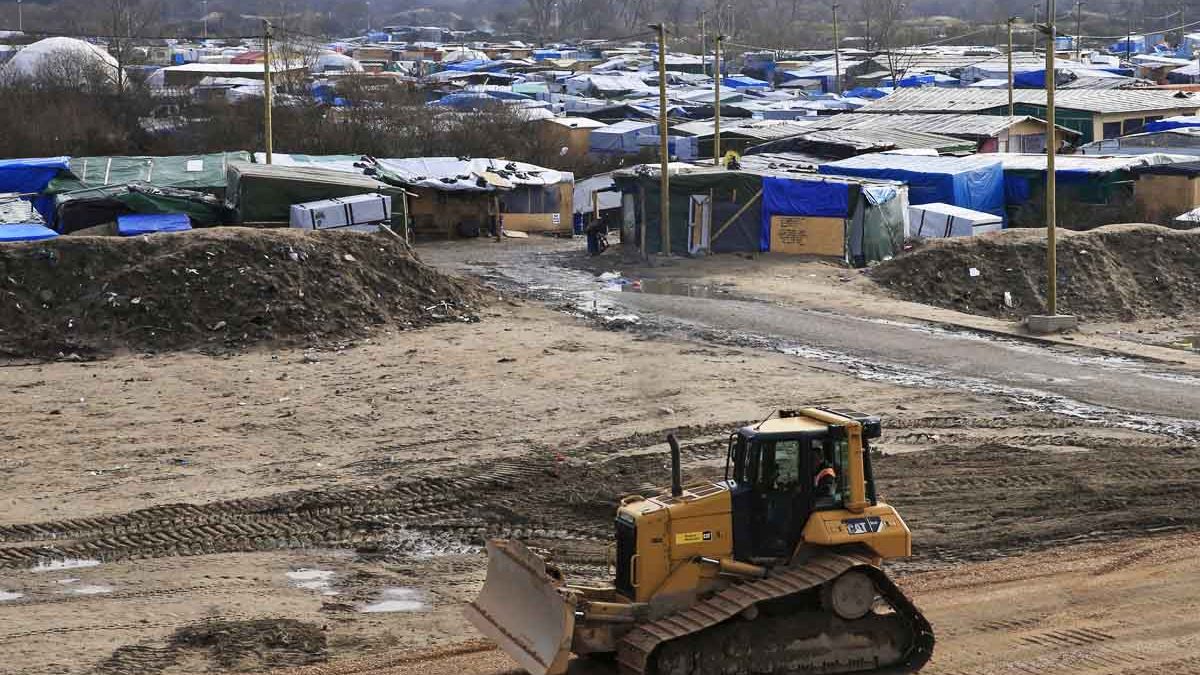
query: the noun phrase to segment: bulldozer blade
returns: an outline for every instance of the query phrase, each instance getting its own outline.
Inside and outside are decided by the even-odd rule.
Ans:
[[[547,573],[545,561],[517,541],[492,540],[487,543],[489,563],[485,584],[476,600],[464,608],[464,614],[482,633],[493,640],[520,665],[532,675],[561,675],[566,672],[570,656],[575,617],[575,602],[558,591],[561,583]]]

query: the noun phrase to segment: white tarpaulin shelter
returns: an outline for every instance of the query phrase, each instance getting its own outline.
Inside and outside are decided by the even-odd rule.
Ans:
[[[908,212],[909,216],[905,234],[906,237],[942,238],[976,235],[1003,229],[1003,222],[999,216],[943,203],[932,203],[919,205],[909,206]]]
[[[34,78],[45,77],[66,78],[72,81],[58,81],[57,85],[86,85],[91,72],[101,73],[110,78],[115,86],[117,80],[116,73],[119,66],[117,60],[102,48],[81,40],[64,37],[53,37],[38,41],[20,50],[0,70],[0,79],[11,78]]]

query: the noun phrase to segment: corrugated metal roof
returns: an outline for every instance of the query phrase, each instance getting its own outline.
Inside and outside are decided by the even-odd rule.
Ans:
[[[957,137],[977,139],[994,137],[1016,124],[1030,120],[1043,122],[1031,116],[1006,116],[971,114],[904,113],[883,115],[879,114],[845,113],[839,115],[816,117],[809,123],[811,129],[898,129]],[[1062,129],[1065,134],[1078,135],[1077,131]]]
[[[986,69],[1001,68],[1007,70],[1007,55],[988,56],[959,54],[935,54],[899,53],[893,55],[890,64],[888,55],[882,54],[872,59],[873,63],[890,72],[893,64],[897,72],[904,71],[910,73],[922,71],[946,71],[976,66]],[[1014,68],[1033,67],[1045,64],[1045,57],[1027,52],[1013,52]]]
[[[950,89],[932,88],[898,90],[861,108],[861,113],[956,113],[977,112],[1007,106],[1009,92],[1000,90],[961,88]],[[1179,96],[1178,92],[1148,89],[1100,90],[1082,89],[1061,91],[1056,95],[1056,108],[1079,110],[1096,113],[1151,112],[1174,110],[1200,110],[1200,97]],[[1045,105],[1047,93],[1043,90],[1019,90],[1013,92],[1015,102],[1036,105]]]
[[[1061,155],[1056,158],[1056,172],[1108,173],[1147,166],[1168,165],[1187,161],[1194,158],[1187,156],[1177,156],[1165,154],[1149,154],[1129,157],[1114,157],[1075,155]],[[1047,171],[1047,160],[1044,154],[994,153],[986,156],[1000,160],[1005,170]]]
[[[845,129],[813,131],[799,135],[802,140],[817,143],[826,143],[853,147],[861,150],[884,149],[932,149],[950,153],[957,150],[975,151],[975,144],[967,141],[942,135],[893,128],[891,129]]]

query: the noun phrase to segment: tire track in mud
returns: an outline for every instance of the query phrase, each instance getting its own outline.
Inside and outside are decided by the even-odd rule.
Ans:
[[[195,505],[183,504],[152,507],[121,515],[0,527],[0,568],[27,567],[39,562],[60,559],[96,559],[108,561],[137,557],[157,557],[328,545],[343,546],[381,540],[391,529],[409,526],[427,528],[442,522],[465,521],[458,528],[487,531],[489,523],[475,514],[480,498],[546,479],[545,466],[539,462],[497,462],[484,469],[454,478],[432,478],[385,489],[306,490],[259,498],[234,500]]]

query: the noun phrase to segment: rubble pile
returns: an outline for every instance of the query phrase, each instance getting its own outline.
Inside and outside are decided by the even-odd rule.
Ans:
[[[473,321],[479,291],[471,282],[453,279],[420,262],[402,240],[382,234],[287,229],[222,228],[133,238],[75,237],[0,246],[0,352],[11,356],[80,357],[121,350],[153,351],[192,348],[226,349],[264,342],[311,345],[366,336],[376,328],[409,329],[443,321]]]
[[[1200,230],[1182,231],[1151,225],[1112,225],[1085,232],[1060,231],[1057,253],[1059,310],[1093,320],[1130,320],[1191,314],[1200,310]],[[913,251],[878,265],[870,273],[870,278],[900,298],[975,314],[1014,319],[1045,311],[1046,265],[1047,251],[1045,229],[1015,229],[981,236],[927,241]]]

